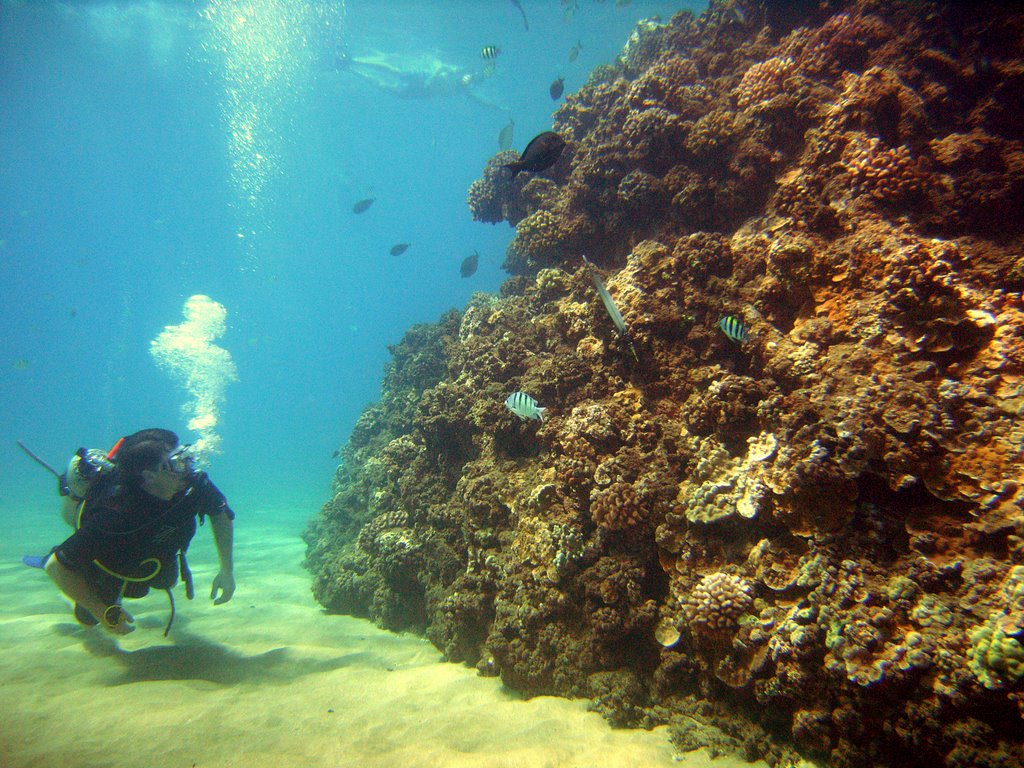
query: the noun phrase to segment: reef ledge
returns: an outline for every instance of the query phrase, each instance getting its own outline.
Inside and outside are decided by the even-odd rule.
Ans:
[[[467,663],[525,693],[587,697],[618,726],[669,725],[680,750],[704,746],[790,766],[805,756],[838,767],[1024,765],[1024,242],[1024,16],[1012,3],[841,2],[713,3],[705,14],[640,25],[616,63],[601,68],[556,112],[554,128],[568,143],[557,164],[541,174],[502,175],[507,153],[496,154],[467,197],[474,218],[515,227],[501,296],[476,295],[464,310],[412,329],[392,351],[380,402],[365,409],[343,451],[331,497],[304,534],[316,598],[328,611],[369,617],[385,628],[422,632],[452,661]],[[630,332],[625,344],[597,295],[582,254],[594,262]],[[545,421],[521,421],[504,406],[506,396],[521,389],[548,409]],[[744,327],[743,341],[727,337],[717,325],[727,315]]]

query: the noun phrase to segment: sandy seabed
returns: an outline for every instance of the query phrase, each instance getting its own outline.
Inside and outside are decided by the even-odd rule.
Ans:
[[[205,767],[375,766],[504,768],[666,766],[731,768],[749,763],[727,759],[710,760],[702,751],[674,758],[666,728],[638,731],[613,729],[582,702],[543,696],[524,701],[493,678],[483,678],[465,666],[443,662],[437,650],[422,638],[385,632],[360,619],[325,615],[311,597],[308,574],[300,567],[304,550],[295,513],[264,510],[240,515],[236,530],[236,595],[230,603],[213,607],[208,594],[217,563],[208,526],[200,529],[188,555],[196,582],[196,600],[188,602],[180,585],[175,591],[178,613],[168,639],[161,635],[169,613],[164,592],[126,603],[139,628],[118,641],[97,628],[85,629],[74,623],[69,606],[41,571],[20,564],[23,547],[22,537],[13,536],[0,545],[0,763],[4,768]]]

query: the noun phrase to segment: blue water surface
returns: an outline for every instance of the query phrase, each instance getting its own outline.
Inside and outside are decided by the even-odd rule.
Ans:
[[[166,325],[181,324],[184,301],[205,293],[227,309],[227,332],[215,342],[229,351],[239,371],[218,410],[222,452],[211,459],[210,473],[244,519],[246,508],[277,506],[304,518],[329,496],[335,449],[344,443],[363,406],[377,399],[388,350],[411,324],[434,321],[449,307],[462,307],[474,291],[495,292],[504,276],[499,267],[513,229],[473,222],[465,203],[467,189],[497,148],[498,133],[512,118],[517,149],[550,125],[555,108],[547,87],[561,74],[568,94],[580,87],[593,67],[618,55],[638,19],[702,7],[704,3],[581,1],[569,21],[559,0],[523,0],[530,27],[508,0],[440,0],[433,2],[270,0],[195,2],[4,2],[0,3],[0,366],[3,418],[0,436],[0,518],[18,521],[55,513],[54,480],[16,448],[18,438],[59,468],[79,445],[109,447],[120,435],[148,426],[166,426],[193,440],[182,409],[190,397],[150,356],[150,343]],[[482,255],[476,276],[460,279],[459,262],[476,249]],[[485,77],[480,51],[486,44],[501,48],[492,77]],[[376,198],[369,211],[357,216],[351,206],[364,197]],[[388,253],[400,241],[413,244],[400,258]],[[24,525],[8,528],[35,546]],[[579,41],[583,47],[572,64],[567,53]]]

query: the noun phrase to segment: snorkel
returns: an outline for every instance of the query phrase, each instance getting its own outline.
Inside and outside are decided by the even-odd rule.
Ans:
[[[125,440],[125,436],[123,436],[117,440],[113,446],[107,453],[106,457],[108,461],[114,461],[116,456],[123,444]]]

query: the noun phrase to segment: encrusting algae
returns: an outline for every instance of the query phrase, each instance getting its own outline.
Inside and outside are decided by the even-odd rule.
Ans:
[[[640,25],[616,64],[602,67],[558,109],[553,130],[567,142],[555,165],[531,177],[502,172],[512,154],[498,153],[468,194],[475,218],[516,225],[500,297],[475,296],[464,311],[411,330],[394,350],[380,402],[364,411],[345,449],[332,497],[306,533],[316,598],[330,611],[368,616],[386,628],[422,631],[449,659],[473,664],[519,691],[589,697],[616,724],[644,727],[669,722],[680,750],[704,745],[789,766],[800,754],[840,766],[988,766],[1023,764],[1024,597],[1024,259],[1024,18],[1012,4],[829,3],[819,4],[714,3],[703,16]],[[637,353],[634,359],[595,293],[582,253],[600,267]],[[545,422],[521,422],[503,403],[518,390],[551,407]],[[745,331],[739,344],[717,326],[728,315]]]

